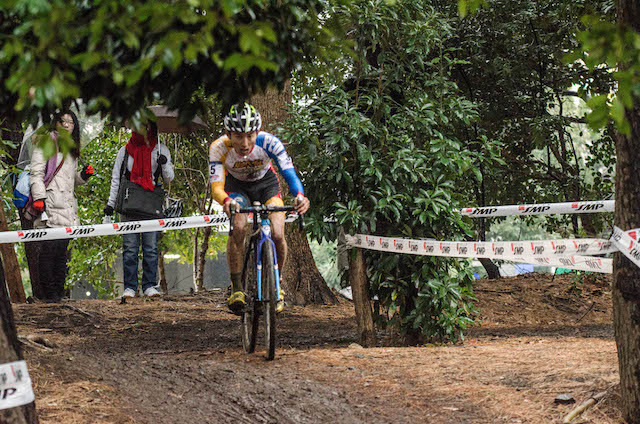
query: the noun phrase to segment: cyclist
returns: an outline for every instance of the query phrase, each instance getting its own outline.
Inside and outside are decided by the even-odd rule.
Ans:
[[[266,205],[283,206],[279,183],[272,165],[273,160],[288,185],[291,193],[295,198],[295,208],[299,214],[304,214],[310,206],[309,200],[305,197],[302,185],[294,169],[293,164],[282,143],[276,136],[260,130],[262,121],[259,112],[251,105],[245,103],[232,106],[224,119],[226,134],[214,141],[209,147],[209,175],[213,198],[221,204],[225,213],[229,215],[232,207],[238,210],[242,207],[251,206],[252,202],[258,201]],[[231,311],[238,313],[242,310],[246,302],[241,283],[241,274],[247,224],[247,215],[238,213],[234,218],[234,231],[227,244],[227,256],[232,288],[227,304]],[[287,255],[287,245],[284,234],[285,215],[281,211],[269,215],[272,225],[272,238],[276,246],[278,265],[282,271]],[[283,290],[276,308],[278,313],[284,309]]]

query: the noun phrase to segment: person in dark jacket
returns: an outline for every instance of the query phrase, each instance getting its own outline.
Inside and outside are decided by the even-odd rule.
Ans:
[[[128,143],[119,150],[114,165],[112,176],[110,194],[104,213],[108,216],[113,216],[120,184],[121,170],[126,155],[127,159],[126,170],[122,178],[127,178],[147,190],[154,190],[156,186],[160,184],[156,179],[157,174],[161,175],[164,182],[169,183],[174,179],[174,172],[169,149],[163,144],[158,142],[156,123],[152,123],[148,126],[146,136],[134,131]],[[146,233],[123,234],[123,270],[124,288],[123,297],[135,297],[138,290],[138,256],[141,245],[143,255],[142,290],[144,296],[159,296],[160,294],[156,288],[157,282],[158,250],[158,232],[144,232]],[[138,217],[121,215],[120,221],[131,221],[141,219]],[[159,166],[161,171],[157,173]]]

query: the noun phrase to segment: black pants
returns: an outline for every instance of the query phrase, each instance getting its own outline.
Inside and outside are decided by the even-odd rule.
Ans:
[[[53,240],[38,242],[40,244],[39,261],[38,267],[40,283],[42,291],[42,300],[59,301],[64,296],[65,292],[64,285],[68,270],[68,263],[70,256],[70,252],[68,246],[70,240],[66,239],[60,240]]]

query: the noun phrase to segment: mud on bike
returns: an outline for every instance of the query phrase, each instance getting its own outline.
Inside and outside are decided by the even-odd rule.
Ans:
[[[276,344],[276,306],[280,298],[280,272],[278,265],[275,244],[271,237],[271,224],[269,214],[275,212],[290,212],[296,209],[292,206],[267,206],[254,201],[253,206],[240,208],[238,213],[231,208],[229,237],[232,237],[234,217],[236,213],[253,214],[252,230],[248,238],[245,251],[241,276],[242,289],[246,297],[246,304],[241,313],[241,333],[243,346],[246,353],[251,353],[255,351],[260,316],[264,316],[264,341],[266,345],[266,356],[268,360],[274,359]],[[303,224],[302,216],[298,216],[298,220],[301,229]]]

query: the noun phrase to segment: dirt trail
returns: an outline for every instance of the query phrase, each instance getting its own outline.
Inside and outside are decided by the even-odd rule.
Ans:
[[[569,392],[579,402],[618,383],[616,349],[612,331],[609,280],[593,279],[577,283],[569,277],[530,276],[491,282],[481,281],[476,286],[483,325],[470,330],[465,344],[453,346],[393,347],[387,339],[385,347],[363,349],[353,345],[355,332],[352,305],[346,301],[336,306],[289,307],[278,319],[279,345],[274,362],[265,361],[262,351],[246,356],[239,340],[238,319],[225,311],[222,292],[214,292],[196,296],[175,296],[123,305],[116,301],[71,301],[58,305],[42,304],[14,305],[20,334],[34,340],[43,337],[54,347],[38,348],[37,342],[26,342],[26,355],[42,423],[209,423],[231,421],[245,423],[313,423],[322,422],[365,423],[413,422],[452,423],[540,423],[557,422],[576,405],[554,405],[556,395]],[[619,423],[616,389],[610,389],[610,395],[576,422]]]

